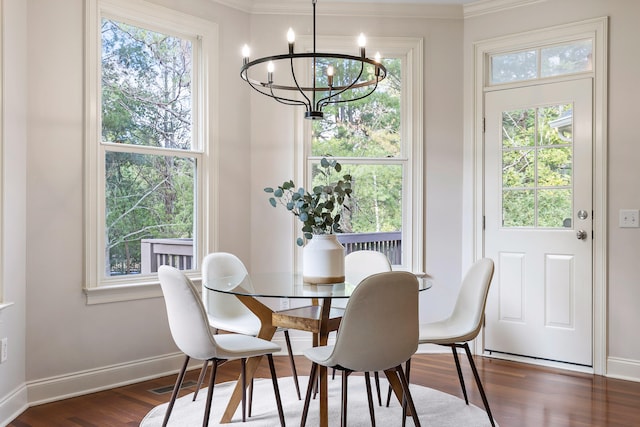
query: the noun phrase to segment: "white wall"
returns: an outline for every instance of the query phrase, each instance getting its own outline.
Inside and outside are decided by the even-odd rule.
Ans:
[[[25,376],[26,302],[25,298],[26,244],[25,234],[26,226],[26,188],[27,104],[26,100],[27,86],[26,40],[27,36],[27,6],[22,0],[5,0],[2,5],[3,13],[1,25],[3,48],[3,105],[2,109],[4,130],[2,137],[3,141],[2,178],[4,182],[2,238],[3,252],[1,286],[3,286],[4,302],[14,304],[0,311],[0,338],[7,338],[8,348],[8,360],[0,366],[0,425],[3,419],[11,419],[24,410],[27,403]]]
[[[640,59],[637,54],[637,41],[639,37],[640,2],[627,0],[557,0],[542,2],[535,2],[531,5],[465,19],[464,51],[465,55],[465,81],[470,89],[473,76],[473,43],[479,41],[506,35],[599,17],[609,16],[608,145],[608,254],[608,362],[607,367],[608,375],[640,379],[640,344],[635,332],[640,325],[640,311],[637,307],[640,300],[640,264],[637,259],[640,252],[640,229],[618,228],[619,209],[640,209],[640,194],[636,185],[640,180],[640,170],[637,166],[640,155],[640,146],[637,142],[637,101],[640,96],[640,90],[637,81]],[[467,136],[472,132],[472,95],[469,90],[466,94],[465,122]]]
[[[16,303],[0,313],[0,337],[9,336],[9,362],[0,366],[0,426],[24,401],[27,384],[31,403],[178,369],[179,362],[167,356],[175,352],[160,299],[86,306],[83,293],[83,174],[83,0],[4,0],[5,148],[3,169],[5,181],[3,282],[6,299]],[[437,286],[422,295],[422,318],[442,317],[453,300],[463,271],[462,224],[469,214],[462,204],[463,138],[470,100],[463,101],[463,84],[470,80],[473,42],[500,35],[610,14],[609,181],[609,352],[616,367],[640,366],[640,345],[634,334],[640,323],[635,301],[640,301],[639,268],[640,230],[617,228],[617,213],[620,208],[640,208],[640,198],[633,184],[640,182],[640,169],[636,167],[640,146],[633,141],[638,86],[635,77],[640,66],[634,43],[639,37],[640,4],[629,0],[555,0],[463,20],[458,18],[318,17],[318,33],[351,35],[363,31],[373,36],[424,37],[425,61],[424,111],[426,271],[434,276]],[[262,188],[293,177],[296,134],[294,115],[303,113],[292,107],[280,106],[244,87],[238,75],[241,44],[250,41],[256,53],[275,54],[284,50],[283,33],[291,24],[310,32],[310,16],[250,15],[207,0],[154,0],[159,4],[218,23],[221,53],[219,114],[220,180],[220,210],[219,249],[235,252],[255,271],[291,269],[293,230],[290,215],[269,207]]]

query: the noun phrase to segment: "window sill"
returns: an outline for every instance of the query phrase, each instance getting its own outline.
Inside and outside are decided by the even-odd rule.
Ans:
[[[163,296],[159,282],[155,281],[153,282],[129,284],[108,285],[92,288],[84,288],[83,290],[86,296],[86,301],[87,305],[91,305],[118,302],[129,301],[153,298],[158,298]],[[191,278],[196,286],[200,286],[200,277],[195,278]]]
[[[159,283],[148,283],[144,284],[115,285],[92,288],[85,288],[84,290],[87,305],[127,301],[144,299],[162,297],[162,292]]]

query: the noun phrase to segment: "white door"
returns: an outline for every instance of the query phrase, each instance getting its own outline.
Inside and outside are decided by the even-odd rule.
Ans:
[[[484,347],[486,352],[495,352],[588,366],[592,365],[592,79],[582,79],[490,92],[485,95],[485,255],[494,259],[496,268],[487,306]]]

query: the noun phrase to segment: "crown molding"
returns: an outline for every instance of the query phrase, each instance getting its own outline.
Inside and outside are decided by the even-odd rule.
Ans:
[[[494,13],[524,6],[530,5],[547,1],[548,0],[481,0],[463,5],[463,15],[465,19],[468,18]]]
[[[317,15],[330,16],[390,17],[399,18],[464,19],[498,12],[543,2],[548,0],[479,0],[462,5],[429,4],[421,3],[358,3],[346,1],[327,1],[321,3],[316,10]],[[309,0],[209,0],[250,14],[297,15],[311,15],[312,10]]]
[[[411,18],[447,19],[463,19],[463,9],[461,5],[426,4],[410,3],[364,3],[327,1],[319,3],[315,13],[319,16],[345,16]],[[274,15],[312,15],[311,1],[307,0],[209,0],[251,14]]]

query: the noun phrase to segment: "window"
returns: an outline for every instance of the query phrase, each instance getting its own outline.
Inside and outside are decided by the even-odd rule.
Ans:
[[[592,71],[592,55],[593,47],[591,39],[587,39],[544,47],[513,52],[494,54],[490,56],[490,85],[537,79],[584,72]]]
[[[145,3],[130,4],[122,0],[98,0],[95,14],[90,14],[92,46],[88,55],[89,85],[87,104],[90,115],[87,134],[87,257],[87,287],[90,301],[93,290],[110,285],[138,285],[156,283],[158,266],[164,264],[174,265],[190,274],[198,269],[198,262],[204,254],[209,214],[204,189],[209,159],[212,122],[205,97],[212,97],[212,79],[215,39],[214,24]],[[111,294],[106,300],[120,299]]]
[[[421,42],[413,40],[389,41],[379,39],[367,43],[384,51],[383,56],[388,75],[373,94],[356,102],[333,104],[324,108],[325,119],[310,123],[307,163],[308,182],[318,179],[318,165],[322,157],[331,156],[341,163],[343,171],[352,175],[352,197],[345,202],[346,209],[342,212],[342,228],[344,233],[337,236],[348,252],[364,249],[377,250],[385,253],[396,268],[417,271],[422,271],[422,173],[422,149],[421,109],[416,107],[421,101],[422,88],[417,76],[421,75],[422,61],[415,57],[422,50]],[[341,48],[353,44],[349,39]],[[342,69],[339,63],[333,65],[336,70]],[[336,71],[335,79],[340,78],[340,72]]]

